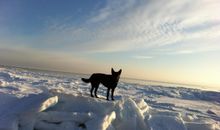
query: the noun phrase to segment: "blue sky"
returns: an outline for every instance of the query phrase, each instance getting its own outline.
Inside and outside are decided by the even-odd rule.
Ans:
[[[123,68],[123,77],[128,77],[184,83],[196,84],[215,87],[220,85],[219,76],[220,78],[220,63],[219,59],[220,55],[220,2],[217,0],[184,0],[180,1],[172,0],[91,0],[84,1],[80,0],[46,0],[28,0],[16,1],[0,0],[0,56],[1,64],[15,65],[46,69],[83,73],[102,72],[109,73],[111,67],[118,69]]]

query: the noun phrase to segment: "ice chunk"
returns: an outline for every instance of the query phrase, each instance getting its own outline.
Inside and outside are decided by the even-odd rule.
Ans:
[[[143,115],[148,112],[149,108],[149,107],[145,101],[143,100],[145,99],[137,99],[139,98],[133,100],[135,101],[137,105],[140,110],[141,114]]]
[[[48,99],[41,103],[38,110],[37,109],[38,112],[43,111],[50,107],[55,105],[58,101],[58,96],[54,96],[49,98]]]
[[[33,121],[32,117],[34,117],[34,113],[44,110],[52,105],[53,105],[58,102],[58,98],[57,96],[51,97],[47,94],[43,93],[39,94],[31,94],[26,97],[21,98],[17,98],[10,95],[4,94],[4,99],[1,100],[5,100],[4,104],[0,108],[0,129],[8,130],[12,130],[17,129],[18,123],[22,126],[21,127],[25,126],[26,127],[28,123],[28,126],[32,125],[33,127]],[[8,99],[8,103],[7,101]],[[28,119],[27,117],[28,115]]]
[[[103,117],[102,116],[100,117],[96,117],[88,122],[87,121],[86,125],[89,130],[114,130],[114,127],[112,125],[113,120],[115,120],[116,116],[115,112],[114,111],[109,114],[105,114],[107,115]]]
[[[149,127],[147,123],[146,125],[144,121],[144,117],[141,112],[141,111],[133,100],[129,98],[127,98],[118,102],[118,105],[116,109],[116,117],[117,117],[114,123],[116,129],[121,130],[145,130],[149,129]]]
[[[152,130],[187,130],[182,120],[178,117],[173,116],[161,115],[154,115],[150,117],[149,122],[150,126]]]
[[[56,124],[57,128],[55,129],[59,129],[61,125],[65,122],[70,122],[74,123],[77,127],[84,127],[90,130],[119,130],[123,129],[130,130],[145,130],[149,129],[149,126],[145,124],[143,112],[147,112],[148,108],[147,104],[142,100],[137,100],[135,101],[129,98],[123,98],[120,100],[113,102],[105,101],[107,100],[93,98],[82,96],[72,95],[57,91],[53,91],[53,95],[54,94],[59,96],[59,103],[47,111],[39,113],[39,117],[36,125],[42,125],[41,128],[46,128],[43,126],[47,123],[52,124]],[[38,126],[34,127],[39,128]],[[136,101],[138,104],[137,106]]]
[[[36,115],[37,113],[47,109],[48,108],[54,105],[58,102],[58,97],[56,96],[52,97],[47,97],[49,98],[42,101],[37,101],[37,98],[35,103],[35,105],[26,106],[30,108],[26,110],[25,110],[19,114],[19,124],[22,130],[29,130],[33,129],[35,123],[36,117]]]

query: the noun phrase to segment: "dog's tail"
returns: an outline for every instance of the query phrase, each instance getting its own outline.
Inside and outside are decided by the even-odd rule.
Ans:
[[[90,81],[90,79],[81,78],[82,81],[86,83],[89,83]]]

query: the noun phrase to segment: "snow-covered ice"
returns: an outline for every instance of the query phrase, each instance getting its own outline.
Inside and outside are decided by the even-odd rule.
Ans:
[[[129,83],[121,79],[115,93],[115,101],[105,101],[106,88],[101,85],[98,91],[99,98],[91,98],[89,93],[90,85],[82,82],[80,77],[87,77],[87,75],[73,74],[34,70],[11,67],[0,66],[0,130],[220,130],[220,92],[214,91],[208,91],[197,89],[188,88],[156,85],[147,84]]]

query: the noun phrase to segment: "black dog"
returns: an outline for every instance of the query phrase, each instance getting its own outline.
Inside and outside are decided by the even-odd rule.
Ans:
[[[121,69],[117,72],[114,71],[112,67],[111,71],[111,75],[104,74],[100,73],[95,73],[91,75],[89,79],[82,78],[82,82],[83,81],[86,83],[91,83],[91,87],[92,87],[90,91],[91,95],[91,97],[94,97],[93,95],[93,91],[95,87],[95,96],[97,98],[98,98],[97,93],[98,88],[100,83],[102,83],[105,87],[109,88],[107,90],[107,100],[110,100],[108,99],[109,95],[110,88],[111,90],[111,97],[113,101],[114,99],[114,91],[116,87],[120,77],[120,75],[122,71]]]

